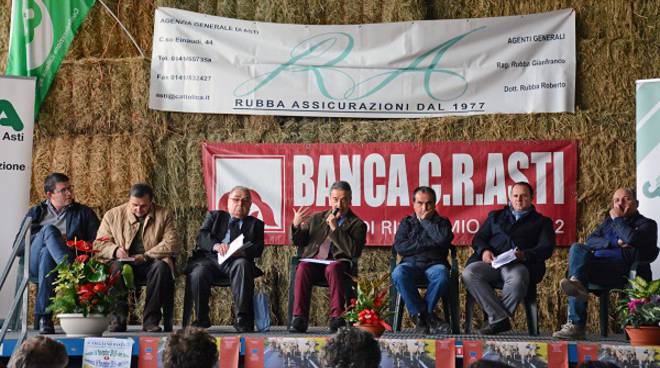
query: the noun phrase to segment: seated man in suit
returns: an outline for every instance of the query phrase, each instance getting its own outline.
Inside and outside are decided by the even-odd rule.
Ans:
[[[45,178],[44,185],[44,190],[47,199],[28,210],[27,216],[31,217],[31,243],[29,258],[30,279],[38,279],[38,287],[34,313],[36,319],[39,323],[39,333],[44,334],[54,334],[54,329],[51,313],[47,312],[47,308],[50,304],[50,299],[55,295],[53,283],[56,277],[52,270],[67,257],[68,261],[72,261],[75,256],[66,245],[66,240],[84,240],[91,243],[95,238],[99,223],[98,217],[92,209],[84,205],[75,202],[73,188],[68,177],[61,173],[52,173]],[[19,257],[24,255],[24,243],[22,242],[18,252]]]
[[[633,261],[652,262],[658,256],[657,239],[657,225],[655,221],[645,217],[637,211],[638,203],[633,190],[620,188],[615,191],[612,200],[612,207],[601,224],[588,237],[585,244],[574,243],[569,250],[568,277],[560,281],[560,287],[568,296],[568,320],[559,331],[554,332],[553,337],[572,340],[585,339],[585,328],[587,320],[587,310],[588,292],[586,286],[590,282],[618,287],[622,287]],[[638,274],[651,281],[651,273],[648,263],[638,270]]]
[[[131,263],[136,281],[146,280],[146,300],[143,313],[143,330],[149,332],[158,332],[162,330],[159,325],[162,315],[162,309],[166,302],[171,299],[174,292],[174,258],[180,249],[174,222],[174,217],[169,210],[154,203],[154,193],[149,185],[141,183],[133,185],[130,189],[128,202],[107,211],[103,218],[94,245],[98,252],[97,257],[102,261],[111,263],[111,273],[121,272],[123,260],[132,259]],[[111,317],[109,332],[126,332],[128,309],[127,299],[118,301],[117,310]],[[119,277],[120,287],[125,287],[123,278]]]
[[[300,262],[297,268],[295,277],[293,319],[291,323],[291,332],[307,332],[309,309],[313,283],[318,280],[326,279],[330,290],[330,331],[335,332],[346,323],[342,317],[345,306],[345,299],[346,291],[344,287],[350,274],[352,258],[359,256],[366,241],[367,225],[350,210],[351,198],[351,185],[344,181],[340,181],[333,184],[330,188],[330,203],[331,209],[315,213],[310,218],[308,214],[309,208],[301,207],[294,211],[294,215],[291,233],[293,244],[299,247],[304,247],[303,258],[316,258],[320,260],[331,260],[330,264],[324,264],[305,262]]]
[[[222,211],[210,211],[205,218],[197,237],[197,248],[188,266],[188,280],[192,292],[195,308],[196,320],[193,325],[199,327],[207,328],[211,326],[209,315],[209,299],[213,281],[222,277],[226,277],[230,279],[233,298],[235,320],[233,325],[237,332],[254,332],[254,312],[253,307],[254,279],[263,273],[255,265],[255,258],[261,257],[264,247],[264,225],[263,221],[248,215],[252,202],[250,191],[247,187],[237,186],[230,191],[227,204],[228,212]],[[225,255],[229,248],[229,244],[241,234],[244,236],[244,248],[236,252],[222,264],[218,264],[218,254]]]
[[[537,212],[532,204],[533,192],[531,185],[526,182],[517,182],[511,190],[510,204],[501,210],[492,211],[473,239],[474,254],[469,258],[462,275],[466,288],[482,307],[488,316],[488,324],[478,332],[486,336],[511,330],[510,318],[514,313],[518,305],[526,296],[530,283],[537,284],[542,280],[545,272],[545,261],[551,256],[556,244],[555,234],[551,219]],[[496,256],[515,248],[515,260],[495,270],[491,265]],[[498,283],[503,283],[502,298],[498,298],[492,285]]]
[[[414,215],[406,217],[402,220],[395,236],[394,247],[397,253],[403,257],[392,273],[392,280],[398,292],[402,297],[410,315],[416,323],[415,332],[426,334],[444,334],[449,333],[449,325],[437,317],[433,311],[439,299],[446,291],[449,279],[449,267],[447,257],[453,236],[450,220],[439,215],[435,210],[436,196],[433,188],[422,186],[415,189],[413,193],[413,201]],[[417,280],[426,280],[428,285],[424,301],[420,296],[416,287]]]

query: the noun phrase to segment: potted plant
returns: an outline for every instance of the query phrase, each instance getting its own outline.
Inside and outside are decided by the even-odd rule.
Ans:
[[[99,262],[92,257],[94,250],[92,244],[81,240],[73,240],[66,243],[68,247],[72,248],[76,258],[70,263],[67,256],[52,272],[57,272],[55,283],[55,296],[48,310],[56,314],[60,321],[61,327],[68,336],[76,337],[85,336],[101,336],[108,326],[108,315],[112,312],[117,300],[122,294],[115,285],[119,277],[123,275],[127,287],[132,287],[132,270],[130,266],[122,268],[122,274],[110,275],[109,266]]]
[[[356,298],[352,299],[350,305],[344,313],[344,318],[351,324],[355,326],[371,333],[376,337],[380,337],[385,330],[392,331],[391,327],[385,320],[390,314],[387,307],[387,296],[389,288],[389,274],[385,273],[380,276],[366,275],[353,278],[357,285]]]
[[[629,287],[625,289],[618,289],[614,291],[621,293],[617,308],[620,323],[627,333],[630,338],[632,345],[660,345],[660,280],[649,282],[639,276],[629,281]]]

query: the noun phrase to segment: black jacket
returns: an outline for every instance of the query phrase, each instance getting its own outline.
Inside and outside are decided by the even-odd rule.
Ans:
[[[73,202],[66,211],[65,220],[66,218],[66,236],[67,240],[72,240],[76,239],[91,242],[95,240],[97,232],[100,222],[95,212],[90,208],[77,202]],[[47,212],[47,201],[45,200],[29,209],[25,217],[31,217],[30,232],[31,230],[31,240],[42,229],[41,223]],[[24,241],[21,241],[17,256],[23,256],[24,252]]]
[[[199,231],[196,242],[196,248],[189,263],[188,269],[192,269],[191,266],[197,260],[205,258],[212,260],[214,264],[217,264],[217,252],[213,250],[213,246],[218,243],[221,243],[226,234],[228,225],[231,218],[230,214],[224,211],[209,211]],[[254,264],[254,259],[260,257],[264,249],[264,222],[252,216],[247,216],[242,221],[241,232],[244,236],[244,246],[245,258]],[[261,271],[255,266],[256,273],[261,274]]]
[[[516,247],[523,252],[525,259],[524,263],[528,268],[530,275],[530,281],[535,284],[541,281],[545,272],[545,261],[551,256],[556,244],[556,238],[551,219],[540,214],[532,207],[530,211],[517,221],[508,206],[500,210],[490,212],[487,219],[473,239],[472,246],[475,252],[468,260],[467,264],[482,260],[483,250],[491,250],[496,256]]]
[[[619,217],[613,220],[608,214],[603,221],[588,237],[585,244],[591,249],[596,250],[610,247],[607,235],[611,228],[623,242],[634,247],[629,249],[623,248],[622,252],[624,260],[628,263],[637,260],[647,262],[653,262],[658,255],[659,250],[657,247],[657,225],[655,221],[645,217],[638,212],[629,217]]]
[[[441,264],[448,266],[447,259],[448,252],[454,237],[452,230],[450,220],[435,213],[431,218],[421,221],[414,215],[405,217],[401,222],[396,234],[393,246],[396,252],[403,257],[401,263],[406,262],[414,264],[420,268],[425,269],[432,265]]]

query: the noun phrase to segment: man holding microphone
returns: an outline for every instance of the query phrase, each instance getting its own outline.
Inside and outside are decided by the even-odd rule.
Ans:
[[[294,212],[291,234],[293,245],[304,248],[302,258],[310,258],[326,262],[322,263],[301,261],[297,267],[295,279],[293,316],[290,332],[306,332],[308,327],[309,309],[313,284],[318,281],[326,280],[329,286],[330,296],[330,330],[334,332],[346,323],[342,317],[344,311],[347,279],[350,274],[352,258],[359,257],[366,241],[366,224],[353,213],[350,208],[352,194],[350,185],[344,181],[338,181],[330,187],[330,203],[331,209],[309,215],[309,208],[301,207]]]

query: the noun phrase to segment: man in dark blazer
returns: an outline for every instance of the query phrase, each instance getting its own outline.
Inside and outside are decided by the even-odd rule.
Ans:
[[[249,332],[254,331],[254,313],[253,308],[254,278],[263,274],[255,265],[254,259],[260,257],[264,248],[264,225],[263,221],[248,215],[252,203],[250,191],[247,187],[237,186],[230,191],[228,202],[228,212],[222,211],[210,211],[204,221],[197,237],[197,246],[193,256],[188,265],[188,284],[191,288],[195,308],[196,320],[192,325],[207,328],[211,326],[209,315],[209,298],[213,281],[223,277],[229,277],[233,296],[235,320],[233,326],[239,332]],[[241,233],[244,237],[244,248],[235,253],[222,264],[218,264],[218,254],[225,255],[229,248],[229,244]]]
[[[514,313],[518,305],[526,296],[529,284],[538,284],[545,274],[545,261],[551,256],[556,244],[555,234],[551,219],[537,212],[532,204],[533,192],[531,185],[526,182],[517,182],[511,190],[510,204],[503,209],[491,212],[483,225],[473,239],[474,254],[469,258],[462,275],[466,288],[482,307],[488,316],[488,324],[479,330],[479,334],[492,335],[511,330],[510,318]],[[513,249],[515,250],[515,260],[496,269],[491,265],[496,256]],[[503,282],[502,298],[497,297],[492,284]]]
[[[292,241],[295,246],[304,247],[302,257],[330,261],[328,265],[308,262],[299,262],[295,277],[293,319],[291,323],[291,332],[306,332],[308,325],[309,309],[313,283],[318,280],[326,279],[330,290],[330,331],[335,332],[346,323],[342,317],[344,311],[346,290],[343,288],[350,274],[352,258],[360,255],[366,241],[367,225],[350,210],[352,188],[346,181],[340,181],[333,184],[330,189],[330,201],[331,209],[308,216],[309,208],[301,207],[294,211],[294,218],[292,224]]]

